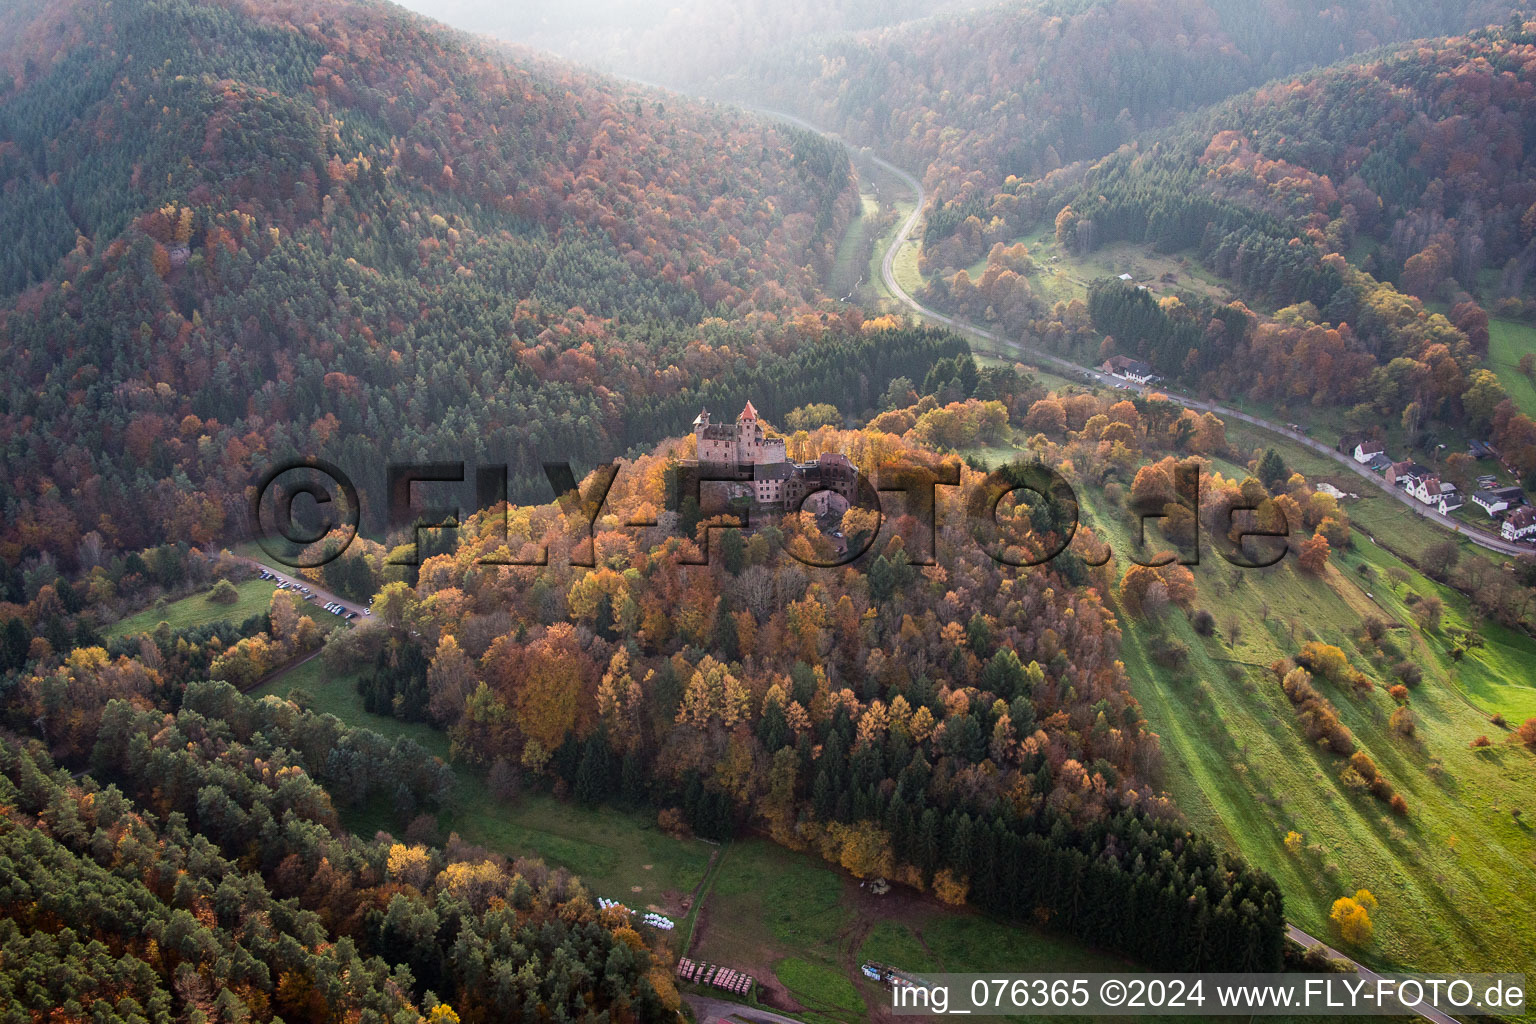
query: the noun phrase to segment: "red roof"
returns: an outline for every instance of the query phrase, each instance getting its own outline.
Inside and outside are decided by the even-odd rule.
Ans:
[[[749,399],[745,405],[743,410],[739,417],[741,419],[758,419],[758,413]]]

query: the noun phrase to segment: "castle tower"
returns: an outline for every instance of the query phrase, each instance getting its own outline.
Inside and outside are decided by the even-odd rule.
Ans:
[[[756,410],[749,399],[736,420],[736,436],[737,444],[736,461],[738,466],[756,465],[760,460],[764,432]]]
[[[737,431],[726,424],[712,422],[708,410],[703,409],[693,422],[693,431],[697,440],[697,458],[700,463],[709,466],[734,468],[737,461]]]
[[[702,410],[693,422],[693,431],[697,440],[697,459],[702,464],[749,476],[754,466],[783,464],[786,460],[785,443],[782,438],[769,439],[755,408],[749,400],[733,425],[712,420],[707,409]]]

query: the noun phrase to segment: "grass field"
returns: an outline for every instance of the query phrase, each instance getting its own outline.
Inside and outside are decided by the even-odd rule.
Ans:
[[[1290,919],[1315,935],[1332,937],[1327,916],[1333,900],[1364,886],[1380,899],[1374,940],[1360,948],[1341,947],[1365,962],[1396,968],[1523,971],[1536,961],[1536,836],[1536,761],[1487,719],[1493,712],[1517,723],[1536,709],[1536,643],[1478,620],[1464,597],[1425,578],[1407,562],[1450,535],[1324,458],[1255,429],[1229,424],[1228,436],[1238,448],[1273,445],[1310,479],[1330,479],[1363,498],[1345,504],[1359,534],[1354,549],[1336,554],[1324,579],[1303,575],[1291,560],[1271,570],[1236,573],[1219,559],[1195,569],[1200,605],[1238,628],[1238,636],[1201,637],[1177,610],[1155,623],[1127,622],[1122,655],[1151,727],[1162,737],[1166,785],[1194,825],[1223,840],[1280,881]],[[1364,698],[1318,680],[1359,743],[1408,802],[1409,815],[1399,819],[1371,795],[1355,792],[1340,777],[1342,759],[1314,747],[1300,731],[1291,705],[1265,666],[1293,654],[1310,638],[1335,644],[1379,685]],[[1143,280],[1184,272],[1164,288],[1216,287],[1189,266],[1167,267],[1128,247],[1107,247],[1086,260],[1048,261],[1054,245],[1043,237],[1026,239],[1043,270],[1032,282],[1046,301],[1081,297],[1090,279],[1123,272]],[[1514,367],[1522,353],[1536,349],[1536,331],[1519,324],[1497,323],[1490,358],[1521,408],[1536,409],[1536,391]],[[1424,678],[1408,697],[1418,723],[1416,738],[1403,739],[1390,730],[1389,663],[1400,658],[1420,666]],[[869,934],[870,956],[940,966],[931,942],[909,927],[891,924]],[[1117,550],[1130,551],[1129,523],[1085,493],[1088,520]],[[1408,592],[1442,597],[1447,611],[1439,631],[1425,636],[1413,623]],[[1151,658],[1151,642],[1160,634],[1179,640],[1190,652],[1184,669],[1166,669]],[[1486,640],[1458,662],[1451,657],[1452,631],[1476,628]],[[1382,655],[1363,634],[1363,625],[1374,617],[1391,623]],[[1390,567],[1410,573],[1406,586],[1396,593],[1385,575]],[[1501,561],[1462,539],[1462,556]],[[1303,836],[1302,850],[1290,852],[1283,839],[1293,829]],[[973,453],[995,463],[1008,452],[990,449]],[[1475,751],[1468,744],[1486,733],[1494,745]]]
[[[1530,641],[1506,635],[1459,666],[1447,654],[1450,631],[1463,625],[1464,602],[1451,603],[1440,633],[1425,638],[1412,625],[1403,601],[1409,588],[1424,594],[1441,591],[1384,549],[1361,537],[1356,550],[1336,557],[1324,580],[1306,576],[1290,560],[1271,569],[1236,572],[1218,560],[1195,568],[1199,606],[1214,610],[1220,633],[1236,620],[1240,639],[1199,637],[1182,614],[1173,610],[1159,622],[1130,621],[1122,655],[1151,726],[1162,737],[1168,787],[1193,823],[1225,840],[1276,877],[1286,895],[1288,917],[1313,934],[1329,935],[1327,912],[1336,897],[1367,887],[1380,899],[1375,941],[1348,951],[1369,963],[1416,969],[1521,970],[1536,960],[1536,919],[1529,914],[1536,849],[1531,827],[1510,812],[1536,815],[1536,770],[1529,752],[1509,745],[1471,698],[1518,713],[1536,697],[1528,673],[1511,667],[1536,656]],[[1364,647],[1360,629],[1371,616],[1391,622],[1390,643],[1425,672],[1409,701],[1419,723],[1417,740],[1399,739],[1387,726],[1393,702],[1381,686],[1363,699],[1319,679],[1318,686],[1411,808],[1407,818],[1395,818],[1375,798],[1351,791],[1339,777],[1342,760],[1309,744],[1267,666],[1315,638],[1342,648],[1353,664],[1384,685],[1388,675]],[[1095,527],[1114,547],[1129,544],[1128,524],[1089,494]],[[1157,635],[1171,636],[1189,647],[1189,664],[1181,671],[1154,663],[1149,644]],[[1412,573],[1403,594],[1392,594],[1384,571],[1393,564]],[[1282,841],[1291,829],[1303,834],[1306,849],[1291,854]],[[1487,751],[1469,750],[1469,741],[1486,732],[1496,741]],[[1355,570],[1362,562],[1371,568],[1368,579]]]
[[[878,240],[876,224],[882,207],[872,194],[866,192],[860,194],[860,207],[840,241],[829,280],[829,290],[835,297],[851,296],[869,283],[869,265]]]
[[[365,710],[362,696],[357,692],[354,675],[335,676],[325,667],[323,658],[317,658],[296,667],[289,672],[252,692],[252,696],[257,697],[273,694],[285,697],[297,688],[308,695],[308,706],[315,711],[334,715],[349,724],[366,727],[389,738],[404,736],[415,741],[431,754],[446,760],[448,756],[448,738],[446,734],[425,723],[406,722],[389,716],[371,714]]]
[[[784,992],[802,1007],[818,1006],[826,1019],[861,1021],[862,1013],[844,1012],[817,997],[839,980],[850,985],[849,956],[842,948],[842,938],[852,927],[855,914],[844,898],[845,880],[832,868],[809,855],[795,853],[760,839],[743,839],[726,847],[695,931],[694,957],[745,969],[761,980],[776,977]],[[780,974],[779,964],[792,956],[797,964]]]
[[[208,590],[168,603],[163,607],[151,607],[115,623],[104,632],[108,638],[153,631],[162,620],[175,629],[194,627],[221,621],[239,623],[252,616],[266,611],[275,588],[270,581],[250,580],[236,585],[239,598],[234,604],[217,604],[207,600]]]
[[[850,979],[839,971],[795,957],[786,957],[773,966],[775,975],[797,998],[806,1007],[817,1015],[837,1019],[862,1019],[867,1011],[865,1001]]]
[[[913,230],[913,239],[898,252],[893,264],[893,269],[896,280],[909,294],[915,295],[924,288],[925,280],[919,270],[919,246],[916,239],[920,235],[921,221]],[[910,211],[910,205],[898,204],[898,228],[904,221],[906,216]],[[883,259],[883,250],[876,254]]]
[[[896,920],[881,921],[870,929],[860,948],[860,957],[919,972],[1049,972],[1065,970],[1106,971],[1138,970],[1136,964],[1110,955],[1067,946],[1059,939],[1034,929],[1003,924],[978,913],[961,914],[926,908]]]
[[[996,921],[980,913],[948,909],[929,898],[899,888],[878,897],[846,875],[811,855],[786,850],[762,839],[742,839],[724,848],[698,927],[694,957],[746,969],[760,979],[774,978],[780,992],[806,1011],[797,1014],[815,1022],[866,1020],[867,1010],[890,998],[857,971],[860,963],[875,960],[909,971],[1017,971],[1114,970],[1131,968],[1128,963],[1026,925]]]
[[[652,907],[675,916],[684,913],[686,901],[703,877],[713,847],[701,841],[675,839],[657,828],[654,817],[611,809],[589,809],[537,792],[526,793],[510,806],[494,800],[479,772],[456,766],[456,787],[449,804],[438,816],[440,834],[458,833],[463,839],[510,857],[533,856],[578,873],[593,894],[621,900],[633,907]],[[411,723],[367,712],[352,676],[332,677],[317,658],[255,692],[256,697],[270,692],[284,697],[297,687],[309,695],[311,708],[391,737],[405,736],[417,741],[430,753],[447,760],[448,735],[424,723]],[[342,815],[349,828],[365,836],[382,829],[400,835],[404,828],[386,802],[375,802]]]
[[[1506,391],[1518,408],[1529,416],[1536,417],[1536,383],[1519,370],[1518,364],[1522,355],[1536,352],[1536,327],[1508,320],[1490,319],[1489,327],[1490,339],[1487,365],[1495,371]]]

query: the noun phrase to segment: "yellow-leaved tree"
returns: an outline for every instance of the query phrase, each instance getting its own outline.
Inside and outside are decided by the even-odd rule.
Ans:
[[[1373,934],[1374,926],[1369,913],[1377,907],[1377,900],[1368,889],[1359,889],[1353,897],[1341,897],[1334,902],[1330,914],[1330,920],[1341,937],[1352,944],[1361,945],[1369,942]]]

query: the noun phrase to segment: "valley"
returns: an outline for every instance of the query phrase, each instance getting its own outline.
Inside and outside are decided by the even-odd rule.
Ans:
[[[1536,21],[1509,1],[1040,0],[724,5],[596,0],[502,12],[476,0],[414,11],[369,0],[24,0],[0,19],[0,417],[0,1024],[895,1023],[892,984],[933,972],[1257,973],[1283,987],[1311,974],[1529,973],[1536,953],[1536,305]],[[1447,1024],[1475,1016],[1423,1005],[1416,1018]]]

